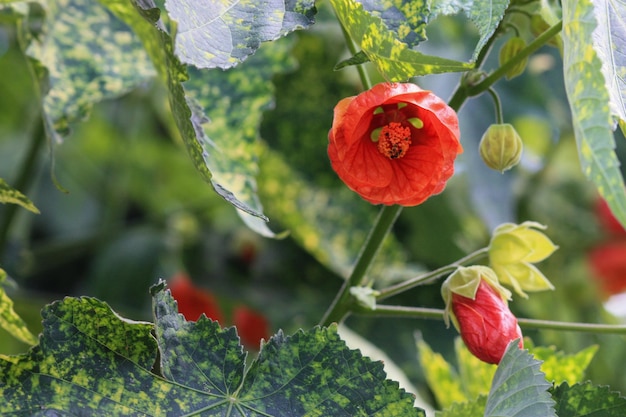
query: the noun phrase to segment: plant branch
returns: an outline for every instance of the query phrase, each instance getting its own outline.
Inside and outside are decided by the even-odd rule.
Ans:
[[[377,296],[377,300],[382,300],[398,294],[420,285],[427,284],[446,274],[454,272],[458,267],[458,266],[474,262],[484,257],[488,253],[488,248],[482,248],[448,265],[442,267],[435,270],[415,277],[379,291],[379,295]]]
[[[518,323],[522,328],[535,329],[546,329],[562,331],[567,331],[584,332],[600,334],[626,334],[626,325],[620,324],[601,324],[574,322],[567,322],[522,318],[518,318]],[[355,309],[355,314],[373,317],[397,317],[443,320],[444,310],[440,309],[384,305],[377,305],[375,310],[369,310],[361,306]]]

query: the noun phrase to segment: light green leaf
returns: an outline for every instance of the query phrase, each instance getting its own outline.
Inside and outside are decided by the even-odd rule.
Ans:
[[[44,36],[40,39],[36,38],[27,49],[27,54],[36,61],[34,66],[42,84],[43,106],[47,133],[58,141],[69,132],[70,124],[87,116],[93,104],[106,99],[114,98],[127,92],[154,76],[154,69],[140,42],[131,30],[96,2],[85,0],[61,0],[45,3],[46,11],[43,30]]]
[[[567,0],[562,2],[563,10],[564,80],[572,116],[572,120],[583,172],[596,186],[599,192],[607,202],[614,214],[622,224],[626,224],[626,191],[619,167],[619,162],[614,151],[615,145],[612,131],[613,123],[609,105],[610,99],[602,71],[602,64],[591,42],[594,31],[598,26],[595,18],[593,5],[590,0]]]
[[[542,360],[541,370],[546,374],[546,380],[558,385],[564,382],[572,384],[582,381],[586,369],[590,363],[598,349],[598,345],[593,345],[574,354],[566,354],[561,351],[556,351],[556,347],[535,347],[530,350],[531,354],[538,360]]]
[[[378,209],[366,203],[345,187],[335,190],[323,190],[305,181],[277,154],[268,150],[263,153],[260,163],[262,174],[259,178],[259,193],[273,217],[280,219],[281,226],[289,230],[291,237],[321,263],[344,278],[349,276],[360,249],[369,232],[369,226],[373,223]],[[406,254],[401,246],[390,234],[386,239],[380,252],[376,257],[368,274],[375,282],[375,286],[382,286],[415,276],[421,270],[407,262]]]
[[[219,2],[180,0],[165,0],[165,6],[171,19],[177,23],[177,32],[175,42],[175,53],[182,62],[201,68],[230,68],[238,64],[256,52],[262,42],[273,41],[295,30],[306,28],[313,24],[316,11],[313,0],[243,0],[224,2]]]
[[[547,390],[552,386],[545,379],[544,375],[540,370],[541,362],[537,361],[527,352],[518,348],[518,340],[510,342],[500,363],[495,373],[485,409],[484,417],[499,417],[503,416],[512,417],[557,417],[554,410],[554,402]]]
[[[482,395],[475,400],[461,403],[455,403],[448,407],[442,411],[435,411],[435,417],[477,417],[482,416],[484,412],[487,399],[487,395]]]
[[[15,311],[13,307],[13,301],[8,296],[5,291],[3,284],[7,277],[6,272],[0,268],[0,326],[17,339],[27,344],[34,345],[37,341],[36,337],[29,331],[26,324]]]
[[[611,112],[619,117],[622,121],[626,121],[626,2],[618,0],[601,0],[592,2],[598,24],[593,33],[593,40],[594,48],[602,64],[602,71],[605,77],[607,90],[609,94],[611,106]]]
[[[107,7],[134,30],[142,41],[161,77],[168,88],[170,105],[176,124],[194,164],[205,180],[211,184],[216,192],[232,205],[246,213],[259,218],[262,221],[246,219],[253,229],[264,235],[272,234],[265,224],[267,218],[262,212],[255,195],[249,191],[254,189],[253,179],[236,176],[241,172],[254,172],[256,166],[248,164],[250,156],[237,154],[236,157],[243,157],[241,166],[227,168],[236,171],[233,178],[223,184],[214,179],[209,167],[216,165],[211,155],[216,153],[207,151],[215,144],[207,136],[204,129],[208,119],[198,100],[187,96],[184,84],[189,78],[186,67],[174,56],[172,40],[170,36],[165,30],[160,19],[160,11],[151,0],[142,1],[136,4],[137,9],[131,4],[123,0],[112,0],[106,2]],[[256,134],[250,131],[245,138],[238,138],[237,151],[245,150],[244,142],[251,148],[255,147],[245,141]],[[190,82],[190,91],[197,91],[193,84],[201,82],[205,74]],[[265,96],[257,101],[251,100],[248,102],[261,107],[259,104],[269,99]],[[233,164],[232,153],[222,160]],[[257,121],[250,117],[248,129]],[[208,85],[206,87],[215,91],[221,87]],[[226,143],[229,138],[224,136],[221,140]],[[260,112],[261,108],[255,108],[254,111]],[[276,65],[275,61],[266,65]]]
[[[0,179],[0,203],[8,203],[17,204],[30,211],[39,215],[39,211],[32,202],[32,201],[20,192],[10,187],[8,183],[1,178]]]
[[[353,416],[424,416],[423,411],[413,406],[413,396],[398,388],[398,384],[386,379],[381,362],[373,362],[347,347],[337,334],[336,327],[315,329],[286,336],[280,332],[263,345],[258,357],[246,369],[244,352],[234,328],[220,329],[219,324],[203,316],[196,322],[188,322],[177,311],[175,302],[162,283],[152,288],[155,325],[123,319],[102,302],[92,298],[65,298],[46,307],[42,312],[44,328],[39,344],[23,355],[0,358],[0,414],[50,415],[163,416],[200,415],[213,416],[331,416],[343,413]]]
[[[570,386],[566,383],[561,384],[553,390],[553,397],[556,402],[556,412],[559,417],[591,417],[595,416],[610,417],[623,417],[626,413],[626,398],[622,397],[619,393],[610,391],[609,387],[603,386],[595,386],[590,382],[586,382]]]
[[[477,398],[487,395],[495,373],[497,366],[483,362],[471,353],[464,343],[461,337],[455,338],[455,350],[458,363],[461,385],[465,393],[467,400],[472,401]]]
[[[433,0],[431,3],[432,20],[439,14],[446,15],[451,15],[464,11],[470,19],[477,27],[480,37],[472,57],[472,61],[476,58],[487,42],[495,32],[503,17],[509,5],[509,0]]]
[[[396,37],[395,33],[389,29],[382,19],[366,11],[361,3],[356,0],[330,0],[341,23],[356,43],[374,64],[382,75],[390,81],[402,81],[414,76],[448,72],[466,71],[472,68],[472,64],[447,59],[435,56],[425,55],[412,49],[405,43]]]

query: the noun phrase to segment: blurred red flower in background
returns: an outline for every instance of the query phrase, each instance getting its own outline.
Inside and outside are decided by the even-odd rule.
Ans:
[[[191,321],[197,321],[203,313],[209,318],[220,323],[223,327],[225,324],[222,313],[216,298],[208,291],[195,285],[185,272],[179,272],[173,276],[169,281],[169,287],[173,298],[177,301],[179,313],[183,314],[186,320]],[[261,339],[269,340],[270,334],[269,330],[270,326],[268,321],[262,314],[251,309],[245,306],[237,306],[233,312],[233,322],[236,327],[242,343],[248,348],[259,349],[259,344]]]
[[[328,153],[333,168],[346,185],[366,200],[374,204],[413,206],[421,203],[432,195],[442,192],[447,181],[454,172],[454,159],[463,150],[459,140],[460,134],[456,112],[432,92],[423,90],[414,84],[404,83],[382,83],[358,95],[341,100],[335,107],[333,123],[329,135]]]
[[[592,273],[604,295],[609,296],[626,291],[626,231],[619,221],[615,218],[605,200],[599,197],[594,207],[594,211],[601,226],[606,233],[610,235],[609,240],[601,243],[593,247],[587,254],[587,259]]]

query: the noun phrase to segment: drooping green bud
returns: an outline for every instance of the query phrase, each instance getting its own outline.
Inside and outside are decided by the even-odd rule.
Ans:
[[[510,124],[493,124],[487,130],[480,141],[479,148],[479,152],[486,165],[495,170],[502,172],[510,169],[519,163],[523,149],[523,144],[521,139],[514,127]]]
[[[511,37],[501,48],[499,56],[499,64],[501,66],[510,60],[526,47],[526,43],[521,37]],[[506,72],[506,78],[511,79],[518,76],[524,72],[528,61],[528,57],[525,58]]]

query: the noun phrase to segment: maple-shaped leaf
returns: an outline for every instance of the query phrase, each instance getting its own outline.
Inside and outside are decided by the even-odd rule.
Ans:
[[[259,48],[262,42],[275,40],[294,30],[305,28],[313,24],[313,17],[316,11],[313,0],[239,0],[224,2],[188,0],[166,0],[165,6],[170,16],[177,24],[177,33],[175,43],[175,52],[182,62],[201,68],[230,68],[242,62]]]
[[[589,382],[575,384],[571,386],[567,383],[564,383],[555,388],[552,393],[553,397],[557,404],[556,409],[558,417],[590,417],[594,416],[611,417],[621,417],[626,415],[626,398],[622,397],[618,392],[613,392],[606,386],[597,386]]]
[[[413,406],[414,397],[399,388],[397,383],[385,379],[382,363],[364,358],[358,350],[349,350],[336,333],[336,326],[302,331],[288,337],[280,332],[263,345],[257,358],[246,368],[246,354],[240,344],[235,328],[221,329],[218,323],[204,317],[195,322],[188,322],[177,310],[175,301],[161,283],[152,288],[155,323],[136,322],[121,318],[104,303],[94,298],[66,298],[44,308],[42,312],[44,328],[39,344],[25,354],[0,358],[0,414],[35,415],[176,416],[193,414],[207,416],[409,416],[424,416],[423,411]]]

